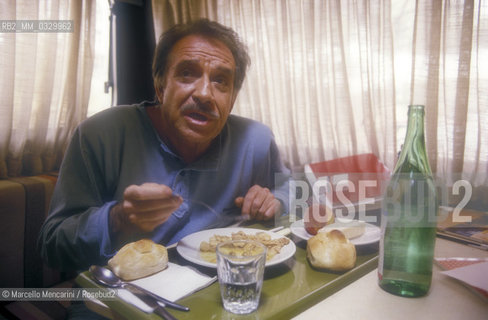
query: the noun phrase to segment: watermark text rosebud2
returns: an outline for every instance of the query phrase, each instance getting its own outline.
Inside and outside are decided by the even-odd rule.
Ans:
[[[436,205],[449,208],[452,213],[452,221],[458,223],[471,223],[471,216],[462,216],[462,211],[472,198],[473,188],[469,181],[460,179],[449,184],[444,181],[438,180],[434,181],[437,197],[432,197],[429,191],[431,187],[419,180],[416,187],[403,193],[409,182],[403,182],[397,186],[399,188],[392,190],[387,190],[388,181],[373,178],[369,179],[363,179],[367,174],[358,174],[351,173],[337,175],[340,179],[325,178],[316,180],[311,184],[304,174],[294,174],[288,185],[289,189],[289,221],[293,222],[303,217],[308,207],[315,203],[325,204],[330,207],[337,218],[352,219],[357,219],[374,224],[379,223],[377,215],[368,215],[369,210],[384,208],[388,211],[388,206],[394,206],[403,203],[409,208],[415,206],[432,207]],[[428,217],[429,224],[443,221],[449,217],[444,214],[436,214],[434,209],[433,214]],[[421,218],[420,214],[413,213],[409,218],[414,222]],[[389,220],[400,217],[389,216]],[[398,200],[400,193],[403,198]],[[374,177],[374,173],[370,173],[371,177]],[[315,218],[321,219],[321,215]]]

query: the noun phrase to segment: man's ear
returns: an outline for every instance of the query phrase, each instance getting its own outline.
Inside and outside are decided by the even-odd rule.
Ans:
[[[232,110],[238,94],[238,91],[235,91],[232,96],[231,101],[231,112]]]
[[[161,104],[163,100],[164,92],[163,94],[163,89],[161,88],[157,85],[154,86],[156,95],[159,102]]]

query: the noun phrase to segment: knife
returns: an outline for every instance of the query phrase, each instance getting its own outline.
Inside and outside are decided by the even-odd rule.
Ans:
[[[137,290],[130,290],[130,291],[151,308],[155,309],[154,310],[153,312],[157,314],[167,320],[177,320],[176,318],[157,302],[157,300],[152,297],[145,294]]]
[[[156,300],[157,301],[161,301],[165,306],[176,309],[182,311],[189,311],[189,308],[176,303],[162,297],[148,290],[133,283],[127,282],[125,288],[130,290],[133,293],[138,292],[150,297]]]

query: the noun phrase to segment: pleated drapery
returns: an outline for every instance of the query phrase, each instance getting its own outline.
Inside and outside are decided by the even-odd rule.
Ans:
[[[0,20],[73,20],[73,32],[60,32],[0,33],[0,164],[0,177],[38,174],[57,169],[61,160],[67,143],[74,128],[78,123],[86,117],[93,69],[95,29],[95,5],[93,1],[80,1],[49,0],[44,1],[1,1],[0,6]]]
[[[221,22],[237,31],[249,48],[253,64],[232,112],[264,122],[272,128],[283,156],[290,167],[299,171],[304,164],[357,154],[371,152],[377,155],[388,167],[393,168],[404,138],[409,104],[422,104],[426,106],[426,136],[429,160],[439,182],[449,187],[462,178],[472,185],[474,195],[483,200],[488,184],[488,59],[482,59],[488,55],[488,3],[480,0],[448,1],[402,1],[378,0],[374,1],[268,0],[222,0],[196,1],[152,0],[156,39],[165,30],[174,24],[204,17]]]

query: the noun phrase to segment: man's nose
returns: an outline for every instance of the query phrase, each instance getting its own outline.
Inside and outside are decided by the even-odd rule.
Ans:
[[[196,82],[195,87],[195,89],[193,94],[193,98],[197,101],[203,104],[207,104],[212,102],[213,97],[212,90],[210,81],[208,77],[209,76],[203,76]]]

